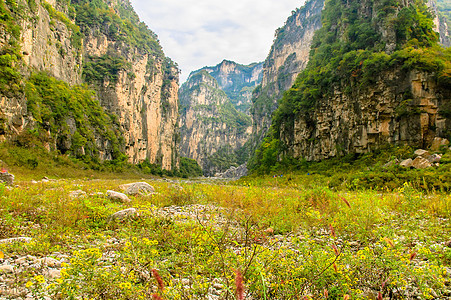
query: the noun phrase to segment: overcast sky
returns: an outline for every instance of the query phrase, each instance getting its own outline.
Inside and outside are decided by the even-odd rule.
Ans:
[[[305,0],[130,0],[141,19],[158,35],[165,54],[177,62],[182,72],[180,82],[184,82],[191,71],[207,66],[213,66],[225,59],[231,60],[242,64],[264,61],[268,54],[273,41],[275,30],[282,26],[293,10],[302,6]]]

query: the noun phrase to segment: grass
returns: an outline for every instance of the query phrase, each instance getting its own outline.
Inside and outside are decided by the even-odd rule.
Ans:
[[[68,192],[81,189],[89,194],[119,189],[120,184],[138,181],[139,173],[134,178],[97,174],[80,179],[61,179],[35,183],[28,181],[31,176],[16,173],[19,182],[16,188],[0,187],[0,238],[19,236],[33,237],[33,242],[20,244],[0,244],[0,250],[6,259],[31,255],[38,257],[57,257],[55,253],[68,255],[61,268],[61,277],[51,278],[37,268],[25,269],[15,275],[13,286],[27,289],[37,299],[47,294],[53,299],[169,299],[206,299],[207,295],[216,293],[223,299],[240,299],[242,295],[236,291],[237,274],[243,274],[244,299],[326,299],[343,299],[347,297],[354,299],[377,298],[379,293],[384,297],[411,299],[428,299],[449,297],[450,274],[445,271],[451,266],[451,249],[445,245],[450,239],[451,196],[446,193],[419,191],[407,183],[397,189],[385,191],[357,190],[334,191],[322,185],[293,185],[283,184],[282,178],[249,178],[229,184],[183,181],[170,181],[153,178],[144,179],[156,188],[158,194],[151,196],[131,196],[132,202],[128,204],[118,203],[97,195],[71,199]],[[139,212],[139,217],[118,223],[108,222],[111,213],[134,206]]]

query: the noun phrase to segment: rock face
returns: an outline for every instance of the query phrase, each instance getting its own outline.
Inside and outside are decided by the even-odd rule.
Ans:
[[[419,65],[411,65],[405,60],[395,60],[396,55],[404,50],[407,55],[413,56],[407,45],[413,38],[381,19],[384,14],[378,12],[388,9],[384,4],[371,1],[353,1],[328,1],[323,11],[323,27],[315,33],[314,42],[307,71],[301,74],[292,88],[285,95],[275,116],[274,134],[271,139],[275,144],[280,142],[276,160],[284,156],[317,161],[350,153],[366,153],[388,144],[407,145],[419,148],[428,148],[435,137],[445,137],[449,135],[451,124],[449,112],[451,93],[447,75],[443,75],[444,81],[439,81],[432,66],[428,72]],[[393,18],[393,24],[399,24],[406,21],[401,17],[412,9],[415,1],[404,1],[393,8],[384,18]],[[377,73],[374,68],[364,66],[372,60],[356,58],[356,64],[349,68],[347,59],[364,52],[380,64],[380,57],[386,57],[387,61],[393,61],[392,65],[382,65]],[[367,26],[367,32],[372,32],[379,44],[369,47],[366,39],[364,44],[363,36],[353,36],[352,26],[363,26]],[[431,14],[427,28],[418,38],[430,38],[433,45],[436,36],[431,25],[433,20]],[[352,21],[337,18],[350,8],[359,16]],[[342,49],[342,54],[336,54],[327,47],[335,47],[341,43],[353,50]],[[435,55],[430,54],[430,59],[434,60]],[[424,11],[428,8],[419,4]],[[354,39],[354,43],[350,43],[349,39]]]
[[[216,66],[212,67],[205,67],[199,70],[192,72],[191,74],[197,73],[203,70],[207,71],[218,82],[219,88],[225,92],[236,109],[247,114],[252,103],[251,100],[254,88],[261,83],[263,74],[263,63],[255,63],[248,65],[244,65],[238,64],[232,61],[225,60]]]
[[[178,166],[177,147],[178,89],[178,68],[170,59],[165,57],[157,38],[139,19],[128,0],[107,0],[94,3],[88,0],[78,1],[52,1],[46,2],[17,0],[22,10],[21,14],[14,14],[14,4],[6,4],[20,29],[20,36],[14,39],[19,42],[18,52],[23,53],[23,58],[10,65],[18,71],[26,83],[30,74],[41,71],[72,86],[87,83],[96,93],[95,99],[112,118],[117,127],[114,139],[122,141],[122,149],[114,149],[126,154],[130,163],[137,163],[147,160],[168,170]],[[0,140],[8,140],[37,127],[35,120],[39,119],[30,112],[29,101],[24,92],[19,89],[12,92],[0,89]],[[71,114],[67,114],[66,122],[68,130],[57,134],[59,141],[53,136],[48,149],[57,149],[64,153],[73,141],[73,135],[77,128]],[[113,159],[112,137],[101,137],[94,131],[93,136],[89,133],[81,138],[93,139],[99,161]],[[0,48],[4,49],[13,38],[13,33],[0,34]],[[83,148],[77,155],[88,155]],[[68,139],[61,139],[61,135],[69,135]],[[13,81],[17,74],[13,73],[11,77]]]
[[[307,65],[309,58],[310,49],[314,34],[321,26],[321,13],[324,6],[324,0],[310,0],[301,8],[296,9],[283,26],[276,31],[275,41],[263,66],[263,74],[261,87],[256,89],[252,98],[253,104],[251,111],[253,123],[253,146],[255,147],[265,135],[271,124],[271,115],[277,107],[278,100],[282,98],[283,93],[292,86],[297,76]]]
[[[235,165],[236,166],[240,165],[240,155],[239,151],[249,138],[251,130],[250,122],[250,118],[242,112],[237,111],[226,94],[220,87],[216,79],[211,76],[206,70],[202,70],[197,73],[192,74],[186,83],[181,86],[180,93],[180,118],[181,140],[180,155],[186,157],[196,160],[203,170],[205,175],[213,175],[218,172],[222,172]]]
[[[308,160],[319,160],[342,155],[346,153],[365,153],[378,148],[385,144],[403,144],[425,149],[431,144],[436,135],[443,135],[450,129],[451,121],[439,112],[448,108],[451,91],[438,88],[432,74],[413,71],[406,74],[401,71],[379,75],[377,83],[367,90],[358,91],[351,98],[337,89],[333,96],[320,102],[313,112],[308,115],[297,115],[292,128],[286,126],[282,129],[281,140],[289,146],[286,154],[296,157],[303,157]],[[403,100],[401,94],[407,92],[411,93],[412,98],[407,101]]]

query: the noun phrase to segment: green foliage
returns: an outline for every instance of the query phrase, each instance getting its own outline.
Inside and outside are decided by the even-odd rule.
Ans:
[[[202,169],[194,159],[187,158],[185,157],[181,157],[180,160],[180,166],[179,170],[180,176],[184,178],[193,177],[198,177],[203,175]]]
[[[126,70],[131,68],[130,62],[129,64],[124,57],[113,55],[106,54],[100,57],[94,56],[88,56],[84,61],[83,75],[86,82],[92,84],[104,81],[105,80],[111,81],[113,83],[117,82],[119,73],[122,70]]]
[[[213,154],[206,159],[204,165],[204,169],[211,169],[219,171],[224,171],[228,170],[231,166],[237,167],[241,163],[239,162],[237,152],[229,146],[225,146],[220,148]],[[214,174],[207,173],[206,176],[214,176]]]
[[[20,50],[20,27],[18,23],[21,17],[21,12],[18,4],[14,1],[2,1],[0,4],[0,29],[10,35],[9,40],[0,49],[0,94],[8,96],[12,96],[20,92],[22,88],[21,84],[22,76],[18,70],[18,65],[20,62],[22,56]]]
[[[318,162],[308,162],[303,159],[295,159],[286,157],[281,160],[278,159],[279,148],[276,141],[266,139],[263,144],[257,151],[256,160],[249,161],[249,167],[255,175],[270,174],[289,174],[303,182],[316,182],[333,189],[348,190],[360,190],[364,189],[383,190],[394,190],[402,187],[405,182],[409,182],[415,189],[427,191],[451,191],[451,166],[449,162],[450,152],[446,153],[440,163],[440,167],[421,170],[402,168],[394,163],[387,167],[385,164],[396,159],[400,161],[407,158],[413,157],[413,150],[409,147],[394,147],[390,146],[367,154],[349,154],[345,156],[328,159]]]
[[[50,139],[57,142],[58,150],[64,152],[68,151],[77,156],[95,160],[98,159],[98,150],[96,144],[96,138],[101,138],[110,142],[111,146],[110,150],[114,159],[121,159],[123,155],[121,152],[122,147],[121,142],[122,138],[118,129],[118,125],[114,123],[114,118],[106,113],[95,98],[94,92],[85,86],[70,86],[65,82],[57,80],[45,73],[41,72],[32,74],[26,84],[25,90],[28,102],[28,109],[38,124],[38,135],[40,139],[45,139],[45,133],[48,129],[51,135]],[[71,118],[74,124],[68,125]],[[79,150],[83,147],[85,153]]]
[[[152,54],[164,60],[164,55],[156,35],[142,22],[140,22],[130,5],[120,4],[119,10],[120,16],[103,1],[99,0],[90,1],[86,0],[81,1],[73,1],[76,11],[76,24],[80,27],[82,32],[86,35],[96,31],[97,30],[106,35],[110,39],[114,41],[120,41],[129,46],[134,46],[141,50]]]

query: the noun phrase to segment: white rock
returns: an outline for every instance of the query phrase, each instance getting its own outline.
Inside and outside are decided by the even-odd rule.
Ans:
[[[40,264],[50,267],[61,267],[61,262],[55,259],[48,257],[47,257],[39,260],[38,263],[42,263]]]
[[[155,190],[152,186],[145,182],[137,182],[135,183],[125,184],[120,186],[121,190],[125,190],[125,194],[131,195],[146,194],[151,194],[155,192]]]
[[[427,159],[422,156],[417,156],[413,162],[412,161],[412,166],[416,169],[424,169],[432,167],[432,165]]]
[[[118,201],[124,203],[128,203],[132,201],[128,198],[128,196],[122,193],[117,192],[110,190],[108,190],[106,194],[111,200]]]
[[[405,167],[408,168],[412,167],[413,160],[409,158],[410,159],[407,159],[401,162],[400,165],[401,167]]]
[[[438,154],[434,154],[430,156],[426,159],[431,163],[439,163],[442,157],[442,156]]]
[[[424,158],[426,158],[430,156],[430,153],[428,151],[421,149],[417,149],[414,153],[415,156],[420,156]]]
[[[450,142],[446,139],[438,137],[435,137],[432,143],[431,148],[432,151],[436,151],[440,150],[441,145],[442,146],[446,146],[450,144]]]
[[[50,279],[54,279],[62,277],[61,276],[61,271],[57,269],[49,269],[46,274]]]
[[[75,190],[77,191],[72,191],[69,193],[69,197],[74,198],[79,198],[86,197],[87,195],[87,193],[81,190]]]
[[[28,258],[26,257],[22,257],[18,259],[15,261],[15,263],[20,265],[24,264],[28,262]]]
[[[14,267],[11,265],[0,265],[0,274],[5,274],[14,273]]]
[[[132,219],[138,217],[139,214],[135,208],[130,208],[128,209],[122,210],[115,213],[109,217],[109,221],[119,221],[127,219]]]

